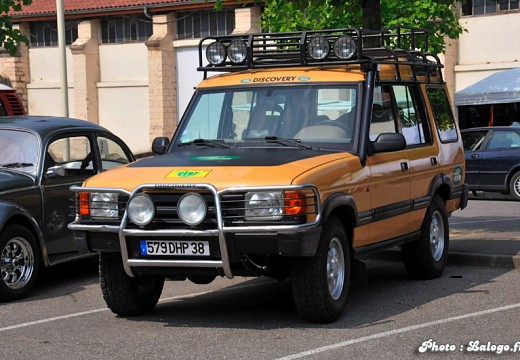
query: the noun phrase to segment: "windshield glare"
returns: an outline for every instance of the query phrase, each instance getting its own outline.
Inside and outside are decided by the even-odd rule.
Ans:
[[[33,134],[22,131],[1,129],[0,132],[0,169],[3,168],[13,169],[28,172],[33,172],[36,168],[38,162],[39,146],[38,139]]]
[[[263,141],[267,136],[288,139],[295,139],[311,143],[337,144],[344,148],[348,148],[355,130],[356,116],[357,87],[352,86],[315,86],[269,87],[242,89],[227,89],[219,91],[199,92],[183,123],[175,142],[184,144],[190,143],[197,139],[220,140],[229,143],[243,143],[255,139]]]

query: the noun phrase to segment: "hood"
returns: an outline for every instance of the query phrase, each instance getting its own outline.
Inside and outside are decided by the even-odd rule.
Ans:
[[[90,187],[99,187],[122,188],[130,191],[140,184],[149,183],[208,183],[220,190],[228,187],[245,186],[263,186],[292,184],[294,179],[309,171],[325,164],[354,156],[345,152],[334,152],[318,150],[287,148],[268,148],[264,148],[204,149],[180,151],[143,160],[99,174],[87,180],[83,185]]]
[[[19,172],[2,169],[0,172],[0,191],[4,191],[26,187],[33,186],[34,184],[34,179],[30,176],[26,174],[20,173]]]

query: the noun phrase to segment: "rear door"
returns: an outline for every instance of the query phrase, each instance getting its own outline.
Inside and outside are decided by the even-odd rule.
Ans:
[[[508,189],[507,176],[512,168],[516,165],[520,163],[520,132],[516,131],[512,128],[511,130],[493,130],[487,143],[486,150],[480,154],[480,158],[479,185],[491,189]]]

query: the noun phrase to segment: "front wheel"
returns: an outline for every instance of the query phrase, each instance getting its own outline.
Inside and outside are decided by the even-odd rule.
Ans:
[[[447,261],[449,241],[449,226],[447,214],[444,201],[439,196],[435,196],[427,210],[426,215],[421,228],[420,238],[416,241],[402,245],[402,258],[408,273],[412,278],[425,279],[431,279],[439,277],[445,268]]]
[[[104,300],[111,311],[119,315],[126,316],[131,316],[143,314],[152,310],[157,304],[164,285],[164,276],[152,275],[148,275],[131,277],[126,274],[123,267],[121,255],[118,253],[101,253],[99,262],[100,280],[100,284]]]
[[[40,261],[40,256],[34,235],[25,227],[18,225],[12,225],[5,228],[0,235],[0,301],[11,301],[20,299],[28,295],[35,283],[39,271]]]
[[[325,223],[316,254],[311,258],[303,258],[295,259],[291,265],[292,287],[293,295],[296,307],[300,315],[307,321],[323,323],[327,323],[337,320],[341,315],[346,305],[347,296],[350,282],[350,252],[346,233],[342,224],[336,217]]]
[[[514,174],[510,181],[509,187],[510,191],[510,193],[513,197],[516,200],[520,201],[520,172],[516,172],[518,173]]]

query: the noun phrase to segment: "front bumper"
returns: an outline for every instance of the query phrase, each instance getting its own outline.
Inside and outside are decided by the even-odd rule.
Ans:
[[[132,226],[125,210],[118,225],[110,225],[97,222],[85,224],[78,215],[68,228],[74,231],[76,241],[80,247],[93,251],[121,251],[125,271],[130,277],[135,275],[133,267],[220,268],[226,277],[233,278],[231,263],[241,261],[242,255],[267,255],[274,254],[282,256],[311,256],[315,254],[321,231],[320,223],[321,215],[319,193],[313,185],[242,188],[236,188],[219,191],[209,184],[147,184],[141,186],[131,193],[120,189],[110,189],[71,187],[72,192],[117,192],[124,195],[128,199],[140,192],[155,191],[181,193],[191,191],[201,191],[211,197],[214,216],[213,223],[202,228],[183,226],[176,226],[147,229]],[[304,191],[310,196],[306,207],[311,209],[306,216],[307,221],[298,224],[292,223],[265,224],[257,225],[245,222],[231,223],[223,213],[223,199],[228,195],[242,194],[246,191],[273,191],[271,190],[290,191]],[[164,257],[142,256],[139,251],[139,242],[144,239],[183,240],[204,240],[210,242],[211,256],[202,258],[178,257]]]

